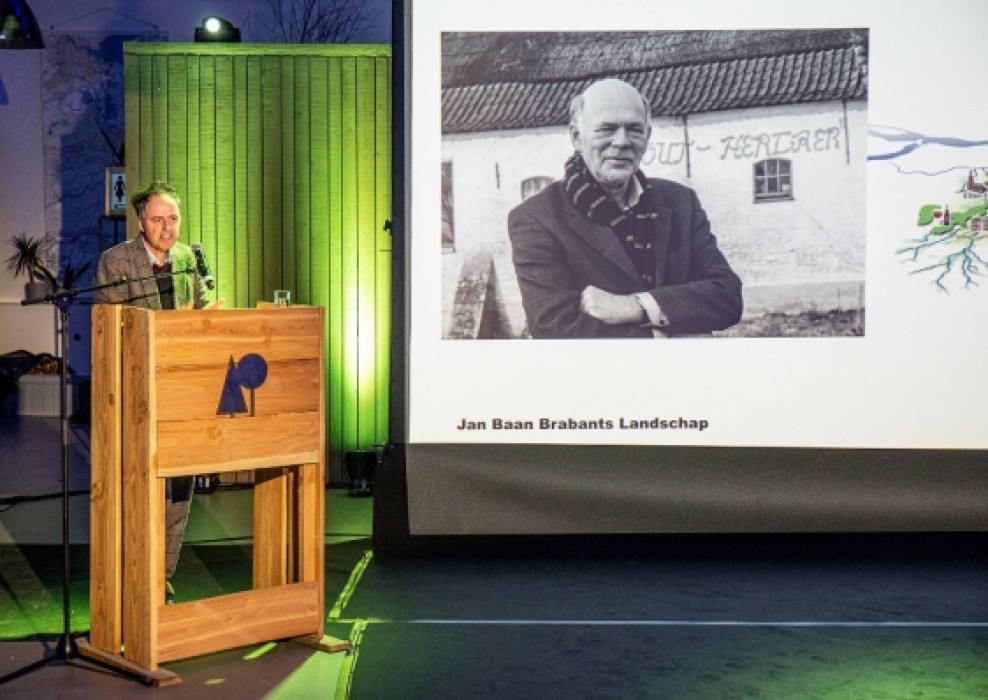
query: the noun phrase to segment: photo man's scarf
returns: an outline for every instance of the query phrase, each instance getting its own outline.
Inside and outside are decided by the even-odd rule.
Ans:
[[[611,228],[623,246],[634,265],[645,290],[651,289],[654,282],[655,256],[652,238],[653,221],[657,216],[649,191],[650,184],[640,169],[634,175],[642,186],[643,192],[634,206],[624,210],[610,197],[590,172],[581,154],[576,151],[565,163],[564,190],[578,211],[594,223]]]

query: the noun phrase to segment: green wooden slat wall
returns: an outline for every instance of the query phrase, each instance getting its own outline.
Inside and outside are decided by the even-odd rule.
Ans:
[[[124,46],[127,174],[132,190],[153,179],[167,179],[179,189],[183,200],[183,240],[202,243],[211,261],[219,295],[232,307],[250,308],[259,300],[270,300],[275,289],[291,289],[294,303],[325,306],[327,439],[332,481],[343,482],[342,454],[353,449],[370,449],[387,440],[391,242],[384,225],[390,215],[390,94],[391,46],[381,45],[302,45],[137,43]],[[137,234],[136,220],[129,214],[128,235]]]

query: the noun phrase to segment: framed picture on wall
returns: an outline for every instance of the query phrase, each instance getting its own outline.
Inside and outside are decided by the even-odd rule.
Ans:
[[[105,171],[105,216],[122,216],[126,215],[127,199],[126,172],[124,167],[107,167]]]

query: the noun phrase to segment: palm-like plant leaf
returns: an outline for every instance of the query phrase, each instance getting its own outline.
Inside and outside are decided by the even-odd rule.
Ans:
[[[76,269],[70,262],[65,266],[62,273],[60,288],[64,290],[71,290],[75,285],[77,280],[80,279],[90,266],[90,262],[86,262]]]

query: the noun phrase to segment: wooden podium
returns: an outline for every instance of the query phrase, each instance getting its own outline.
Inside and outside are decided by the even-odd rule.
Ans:
[[[277,639],[295,638],[332,651],[347,649],[346,642],[324,638],[324,474],[323,309],[303,306],[238,310],[182,310],[155,312],[133,307],[97,305],[92,314],[91,628],[89,639],[78,640],[80,654],[142,678],[148,684],[163,685],[182,681],[177,675],[159,667],[160,663]],[[250,590],[174,605],[165,605],[165,478],[255,469],[253,529],[253,582]]]

